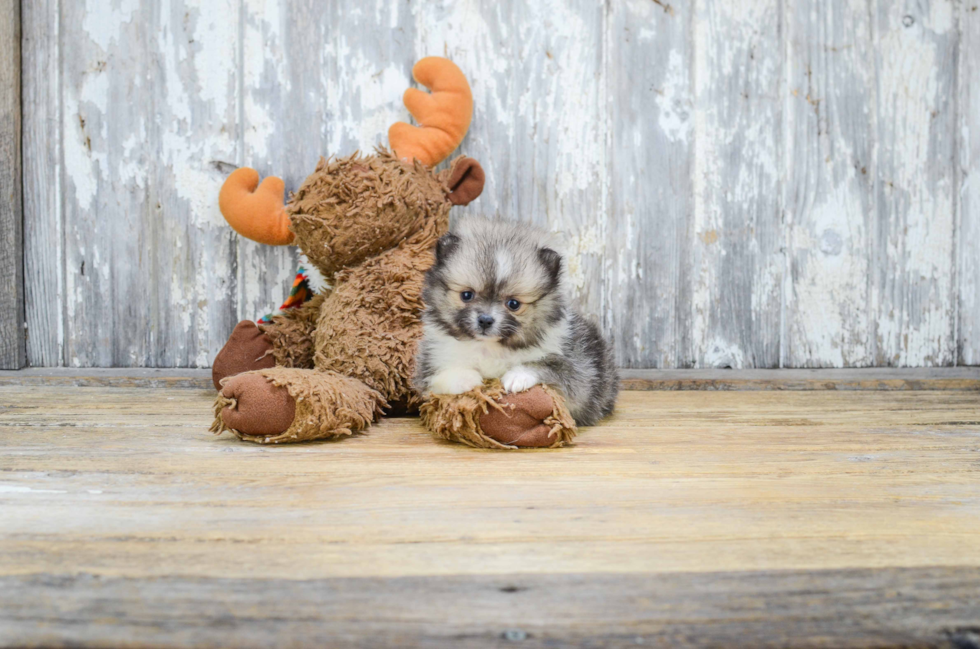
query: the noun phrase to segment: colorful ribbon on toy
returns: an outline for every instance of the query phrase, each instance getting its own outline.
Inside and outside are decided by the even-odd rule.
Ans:
[[[297,275],[296,275],[289,294],[287,298],[277,311],[262,316],[256,323],[260,325],[266,325],[271,324],[273,317],[282,313],[289,309],[296,308],[300,306],[313,297],[314,292],[310,286],[310,282],[308,276],[308,272],[303,266],[299,266]]]

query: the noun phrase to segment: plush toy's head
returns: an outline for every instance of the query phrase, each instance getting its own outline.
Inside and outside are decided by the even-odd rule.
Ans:
[[[327,277],[419,235],[432,245],[447,229],[450,206],[467,204],[482,193],[485,172],[472,158],[460,157],[446,170],[437,173],[431,168],[449,156],[467,132],[472,112],[472,98],[467,80],[450,60],[431,56],[418,62],[413,69],[415,79],[432,90],[431,94],[413,88],[406,91],[403,101],[420,126],[397,123],[388,130],[392,152],[380,148],[374,155],[324,159],[298,189],[287,206],[282,206],[283,181],[269,177],[256,189],[258,175],[251,169],[236,170],[224,185],[219,200],[223,214],[236,231],[253,240],[274,245],[297,244],[316,268]]]
[[[430,245],[448,228],[449,209],[453,205],[454,191],[447,181],[452,169],[437,174],[421,164],[407,164],[388,151],[380,150],[375,155],[350,157],[320,161],[315,172],[309,176],[295,194],[286,209],[297,244],[312,264],[327,277],[346,267],[353,266],[423,232],[429,234]],[[480,169],[472,159],[460,158],[452,168],[458,171]],[[454,190],[458,192],[474,184],[471,180]]]

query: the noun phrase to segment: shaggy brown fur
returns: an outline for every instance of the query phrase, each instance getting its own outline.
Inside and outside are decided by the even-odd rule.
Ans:
[[[307,302],[273,317],[271,323],[259,327],[272,343],[272,350],[277,366],[308,369],[313,367],[314,346],[313,333],[323,303],[330,293],[322,293],[314,296]]]
[[[408,241],[419,242],[434,235],[433,243],[447,230],[450,205],[446,198],[450,190],[446,182],[446,174],[434,174],[418,163],[410,167],[385,150],[379,150],[375,156],[354,155],[338,159],[321,159],[316,169],[303,183],[293,196],[286,208],[297,243],[308,258],[330,281],[334,274]]]
[[[417,406],[420,401],[418,393],[409,385],[415,369],[415,351],[422,334],[420,318],[423,309],[422,290],[425,270],[433,263],[432,242],[407,244],[381,254],[358,267],[338,274],[338,285],[331,297],[329,309],[321,309],[314,336],[316,351],[313,360],[317,369],[333,371],[360,379],[368,386],[380,392],[390,401],[406,402],[410,409]]]

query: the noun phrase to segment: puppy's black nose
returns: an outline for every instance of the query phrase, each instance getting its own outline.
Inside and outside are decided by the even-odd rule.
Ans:
[[[482,314],[477,317],[477,322],[481,330],[486,330],[490,328],[494,323],[494,319],[491,315]]]

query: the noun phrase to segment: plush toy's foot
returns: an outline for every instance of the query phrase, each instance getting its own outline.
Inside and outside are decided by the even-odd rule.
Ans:
[[[246,435],[263,437],[280,435],[290,428],[294,420],[296,407],[295,401],[286,388],[275,385],[259,373],[249,372],[231,377],[225,383],[221,390],[219,401],[221,405],[219,416],[223,425],[229,429]]]
[[[501,408],[490,408],[479,418],[480,427],[485,435],[503,444],[521,447],[550,447],[558,441],[552,434],[553,425],[545,423],[555,412],[555,404],[553,397],[540,386],[535,386],[523,392],[505,394],[497,399],[497,403]]]
[[[216,356],[212,366],[212,378],[215,389],[221,390],[221,381],[227,377],[233,376],[253,370],[272,368],[275,364],[275,359],[272,353],[273,346],[269,337],[262,333],[253,321],[241,321],[236,326],[228,340],[220,352]]]
[[[539,385],[526,391],[514,394],[506,394],[498,381],[493,381],[464,394],[456,395],[433,395],[420,408],[423,424],[438,438],[459,442],[475,447],[505,449],[541,447],[559,447],[572,439],[576,433],[575,424],[568,411],[562,396],[547,386]]]
[[[261,443],[278,443],[317,440],[347,435],[366,429],[381,413],[386,404],[382,396],[359,381],[336,373],[312,370],[275,367],[246,373],[227,379],[215,403],[215,420],[211,429],[215,433],[230,431],[243,440]]]

